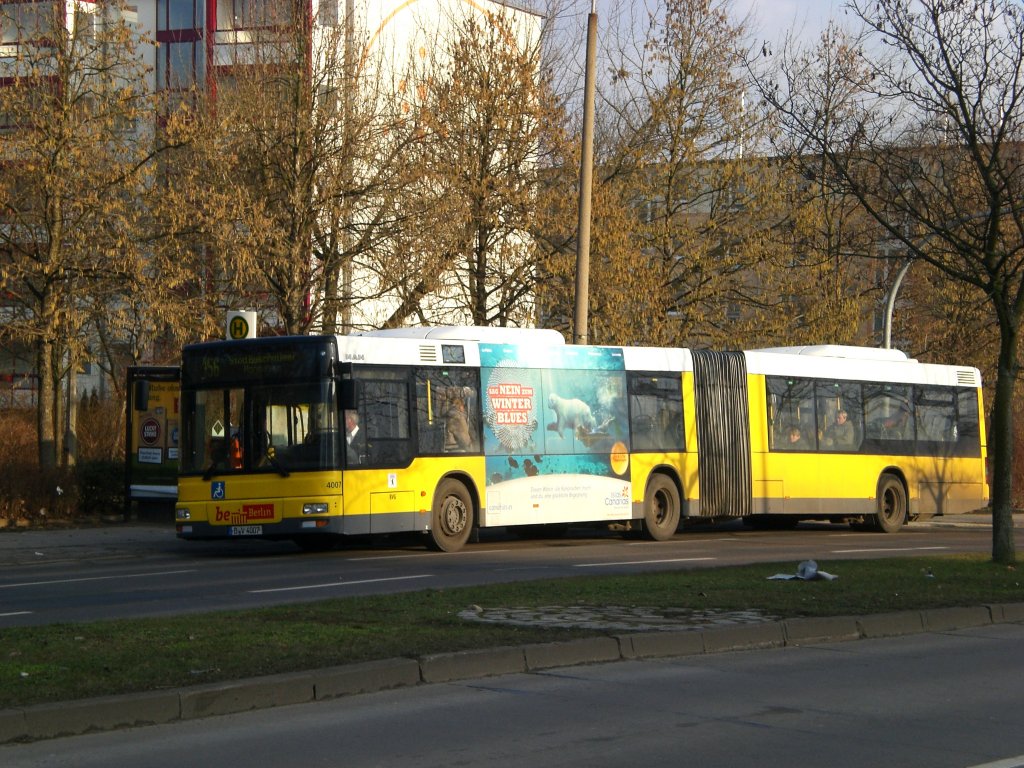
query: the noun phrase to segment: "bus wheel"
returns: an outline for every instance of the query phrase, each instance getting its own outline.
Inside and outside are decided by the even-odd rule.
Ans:
[[[891,474],[883,474],[879,481],[877,495],[877,510],[874,521],[875,527],[879,530],[886,533],[893,533],[899,531],[905,523],[908,508],[906,491],[899,478]]]
[[[661,541],[669,539],[676,533],[680,521],[681,507],[679,492],[673,481],[665,475],[655,474],[650,479],[645,494],[643,511],[645,532],[650,539]]]
[[[462,548],[468,540],[472,531],[474,520],[473,506],[469,493],[461,482],[447,478],[441,482],[436,491],[432,513],[432,528],[430,532],[430,545],[438,551],[455,552]]]

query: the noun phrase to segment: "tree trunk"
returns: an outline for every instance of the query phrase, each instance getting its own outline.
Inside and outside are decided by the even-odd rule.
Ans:
[[[39,342],[38,355],[37,428],[39,466],[42,471],[55,469],[57,459],[54,423],[53,351],[53,344],[45,339]]]
[[[76,466],[78,454],[78,444],[77,425],[78,417],[77,364],[73,359],[69,361],[67,387],[63,452],[63,467],[72,468]]]
[[[1013,406],[1017,367],[1016,357],[1018,336],[1016,328],[1010,328],[1005,321],[1001,325],[1000,345],[995,400],[993,404],[989,445],[989,453],[993,458],[991,484],[992,523],[993,529],[992,556],[994,562],[1004,564],[1015,563],[1015,554],[1012,495],[1013,439]]]
[[[337,333],[339,314],[339,290],[340,272],[335,254],[332,253],[329,257],[325,257],[323,281],[323,288],[322,333],[329,335]]]
[[[66,409],[64,379],[62,372],[65,366],[62,346],[54,343],[51,347],[52,365],[51,369],[53,406],[52,430],[54,439],[54,452],[57,461],[62,467],[65,455],[65,431]]]

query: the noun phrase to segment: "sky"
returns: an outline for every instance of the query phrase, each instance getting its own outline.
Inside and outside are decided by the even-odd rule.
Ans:
[[[736,10],[739,15],[750,11],[752,15],[752,26],[759,31],[757,36],[776,43],[782,40],[790,29],[799,30],[800,36],[804,41],[813,42],[824,29],[830,17],[842,20],[844,0],[734,0]]]
[[[791,28],[799,31],[799,41],[813,45],[831,18],[849,22],[850,17],[845,14],[845,0],[730,0],[737,19],[750,14],[750,28],[754,39],[761,38],[772,43],[771,48],[777,49]],[[595,0],[600,24],[616,23],[615,19],[629,18],[623,8],[631,8],[638,18],[643,19],[643,6],[657,5],[659,0]],[[585,26],[586,14],[593,0],[569,0],[569,14]],[[546,0],[535,0],[534,7],[543,7]]]

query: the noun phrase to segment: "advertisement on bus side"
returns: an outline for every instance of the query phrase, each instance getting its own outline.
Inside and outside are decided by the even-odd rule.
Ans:
[[[500,515],[503,524],[529,524],[532,520],[565,519],[570,505],[583,520],[629,518],[630,486],[626,378],[621,350],[610,348],[533,348],[511,345],[480,345],[487,484],[487,509],[493,521]]]

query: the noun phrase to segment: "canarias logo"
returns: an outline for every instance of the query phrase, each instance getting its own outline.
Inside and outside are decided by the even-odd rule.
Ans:
[[[621,506],[627,506],[631,504],[630,491],[630,487],[628,484],[623,486],[617,491],[605,497],[605,506],[610,506],[614,507]]]

